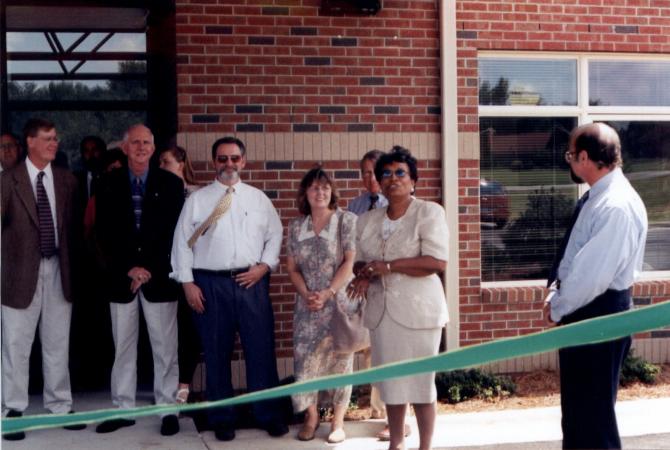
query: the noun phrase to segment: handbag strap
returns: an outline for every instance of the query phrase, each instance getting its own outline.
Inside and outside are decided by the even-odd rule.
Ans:
[[[337,249],[336,254],[337,266],[338,270],[344,259],[344,252],[342,248],[342,219],[343,213],[339,213],[339,208],[334,214],[338,214],[337,235]]]

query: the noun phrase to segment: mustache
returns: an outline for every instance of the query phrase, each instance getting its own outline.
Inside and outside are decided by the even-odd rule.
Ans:
[[[222,167],[224,168],[220,168],[217,172],[217,178],[222,181],[231,181],[235,180],[239,178],[239,174],[238,170],[234,167],[230,168],[231,172],[227,172],[228,168]]]

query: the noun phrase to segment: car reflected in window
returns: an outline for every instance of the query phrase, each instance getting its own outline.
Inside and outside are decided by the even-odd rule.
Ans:
[[[510,204],[510,200],[506,190],[501,183],[493,180],[480,179],[480,219],[482,223],[493,223],[496,228],[502,228],[509,222]]]

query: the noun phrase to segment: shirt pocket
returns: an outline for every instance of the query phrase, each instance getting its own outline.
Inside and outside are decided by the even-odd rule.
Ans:
[[[260,245],[262,248],[262,243],[264,242],[265,232],[267,228],[267,216],[263,210],[259,209],[250,209],[245,210],[245,215],[242,224],[245,236],[255,245]]]

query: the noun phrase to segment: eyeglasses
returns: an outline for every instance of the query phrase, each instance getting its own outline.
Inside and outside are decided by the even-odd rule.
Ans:
[[[386,179],[387,178],[391,178],[394,173],[397,178],[402,178],[406,176],[408,172],[404,169],[397,169],[393,171],[389,169],[384,169],[382,172],[382,178]]]
[[[0,144],[0,150],[7,151],[5,150],[16,149],[18,148],[18,145],[14,143],[3,143],[5,144]]]
[[[573,161],[573,157],[574,159],[577,153],[576,151],[566,151],[564,155],[565,160],[568,164]]]
[[[230,159],[232,163],[239,163],[242,158],[242,156],[238,155],[230,155],[232,156],[224,155],[217,155],[215,160],[219,163],[223,164],[227,163],[228,159]]]

